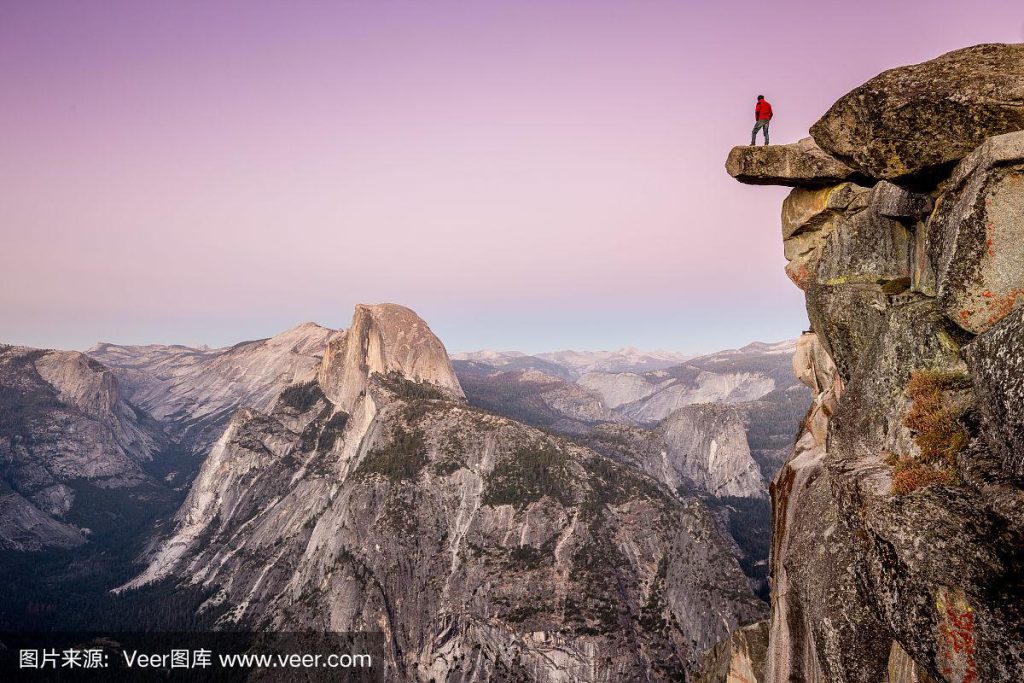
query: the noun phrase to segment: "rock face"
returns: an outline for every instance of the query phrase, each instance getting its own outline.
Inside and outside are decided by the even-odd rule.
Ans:
[[[307,379],[319,366],[327,341],[339,333],[312,323],[305,323],[269,339],[239,343],[227,348],[215,349],[157,345],[129,346],[101,343],[87,351],[88,355],[113,369],[129,401],[138,406],[165,425],[173,438],[201,452],[208,448],[221,432],[231,414],[240,407],[251,407],[261,410],[269,409],[283,388],[294,382]]]
[[[727,173],[741,182],[754,185],[821,186],[831,185],[850,178],[855,175],[854,171],[843,163],[823,152],[812,138],[805,138],[796,143],[784,145],[752,146],[737,146],[732,149],[726,163]]]
[[[977,338],[965,347],[965,358],[969,367],[972,381],[979,398],[980,411],[985,421],[984,433],[991,448],[1000,455],[1008,475],[1024,482],[1024,353],[1017,352],[1024,338],[1024,309],[1018,308],[988,333]]]
[[[108,368],[80,353],[0,346],[0,500],[0,549],[35,550],[50,546],[62,547],[84,543],[84,521],[77,516],[76,494],[83,489],[132,490],[135,497],[145,498],[158,486],[142,468],[159,448],[160,434],[155,425],[123,400],[117,380]]]
[[[1024,44],[991,44],[958,50],[924,63],[892,69],[877,76],[840,99],[811,129],[812,136],[821,149],[870,178],[893,180],[937,170],[964,157],[991,136],[1024,129]]]
[[[374,373],[385,375],[396,373],[414,382],[427,382],[435,386],[452,399],[465,399],[464,395],[443,345],[418,316],[407,308],[392,304],[382,304],[373,306],[357,305],[349,330],[329,344],[318,372],[317,379],[325,394],[332,402],[343,410],[349,411],[354,407],[359,395],[364,393],[370,378]]]
[[[815,523],[814,514],[819,510],[807,501],[826,484],[822,476],[829,422],[842,392],[843,386],[836,367],[814,333],[807,333],[800,338],[793,362],[794,373],[813,391],[812,405],[806,417],[792,455],[772,484],[771,491],[773,503],[772,564],[772,617],[770,623],[769,649],[766,657],[764,678],[754,680],[781,681],[803,680],[824,681],[814,650],[805,656],[803,649],[808,643],[813,617],[803,606],[802,596],[795,595],[788,572],[801,551],[799,544],[819,542],[821,538],[793,532],[802,522]],[[820,557],[820,550],[829,549],[829,544],[812,551],[811,557]]]
[[[631,426],[607,424],[601,426],[592,434],[595,447],[614,458],[646,473],[683,497],[693,494],[721,497],[758,498],[767,496],[767,487],[760,468],[752,455],[746,432],[749,416],[743,407],[719,404],[697,404],[678,409],[653,430]]]
[[[956,167],[929,226],[929,254],[940,283],[938,294],[947,314],[967,331],[975,334],[986,331],[1024,301],[1024,131],[992,137],[966,158]]]
[[[713,648],[703,662],[702,672],[695,679],[696,683],[753,683],[764,679],[764,666],[768,636],[768,622],[759,622],[734,631],[727,640]]]
[[[86,537],[79,528],[74,525],[61,522],[56,516],[52,516],[14,490],[4,482],[0,487],[0,550],[33,551],[48,548],[74,547],[86,543]]]
[[[386,635],[388,680],[668,681],[695,667],[698,654],[726,635],[728,628],[759,619],[765,610],[752,594],[708,510],[697,501],[681,500],[647,476],[574,443],[466,406],[441,344],[412,312],[396,307],[360,307],[344,340],[333,341],[314,380],[289,386],[270,411],[239,410],[215,445],[176,519],[176,529],[155,549],[144,572],[124,589],[164,579],[210,591],[209,603],[227,610],[221,622],[267,629],[383,630]]]
[[[811,182],[793,191],[783,210],[783,234],[792,265],[802,259],[797,282],[805,291],[812,330],[799,341],[793,369],[815,395],[791,456],[773,482],[772,609],[763,681],[857,682],[882,681],[1018,681],[1024,669],[1024,497],[1021,474],[1021,371],[1024,367],[1021,316],[1015,293],[1024,274],[1020,248],[1024,195],[1018,188],[1024,156],[1017,129],[1024,128],[1020,61],[1024,46],[982,46],[954,53],[925,64],[887,72],[841,100],[812,131],[821,146],[864,174],[857,184]],[[940,120],[954,120],[936,135]]]
[[[759,469],[751,455],[746,434],[745,415],[736,407],[712,404],[704,404],[679,409],[662,422],[655,432],[661,444],[659,462],[647,464],[652,471],[660,470],[658,477],[674,490],[680,486],[705,491],[714,496],[755,497],[764,496],[765,486]]]

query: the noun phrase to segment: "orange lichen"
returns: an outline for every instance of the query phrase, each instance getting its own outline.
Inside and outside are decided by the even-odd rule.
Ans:
[[[994,324],[1010,313],[1015,308],[1018,297],[1024,296],[1024,288],[1016,288],[1004,295],[996,297],[993,295],[994,300],[986,303],[988,309],[989,315],[987,322],[989,325]]]
[[[974,308],[966,307],[957,312],[963,326],[976,325],[982,325],[986,328],[998,322],[1014,310],[1020,299],[1024,298],[1024,288],[1016,288],[1004,293],[997,293],[989,289],[971,295],[970,301],[964,303],[974,303]]]
[[[806,285],[812,275],[806,265],[802,264],[795,266],[793,264],[789,264],[785,269],[787,275],[796,286],[801,289],[805,289]]]
[[[960,681],[960,683],[976,683],[978,679],[976,656],[975,623],[974,611],[961,592],[942,588],[935,601],[939,619],[939,641],[938,656],[941,672],[947,679]]]

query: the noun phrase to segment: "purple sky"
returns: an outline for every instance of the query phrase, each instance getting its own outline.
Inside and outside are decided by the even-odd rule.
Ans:
[[[723,172],[728,148],[748,139],[755,95],[762,91],[774,104],[773,141],[796,141],[835,99],[885,68],[924,60],[965,45],[1024,39],[1024,10],[1018,1],[956,1],[764,2],[385,2],[0,2],[0,342],[81,349],[97,341],[225,344],[270,335],[307,319],[343,328],[357,302],[395,301],[417,309],[453,351],[477,348],[610,348],[624,345],[697,351],[794,336],[806,325],[801,293],[785,278],[778,216],[785,189],[741,187]]]

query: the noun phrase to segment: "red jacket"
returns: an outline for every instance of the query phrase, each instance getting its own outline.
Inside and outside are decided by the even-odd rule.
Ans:
[[[755,119],[760,120],[771,119],[773,115],[772,107],[767,100],[759,100],[755,108]]]

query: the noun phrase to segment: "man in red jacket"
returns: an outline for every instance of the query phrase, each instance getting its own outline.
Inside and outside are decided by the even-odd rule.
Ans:
[[[765,99],[763,95],[758,95],[755,110],[755,125],[752,132],[751,146],[755,145],[756,137],[759,130],[763,129],[764,135],[765,145],[769,145],[769,124],[773,114],[772,108],[769,102]]]

